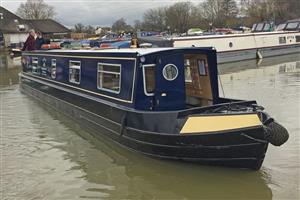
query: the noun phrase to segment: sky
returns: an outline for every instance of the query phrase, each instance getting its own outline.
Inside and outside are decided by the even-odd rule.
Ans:
[[[177,2],[182,1],[188,1],[186,0],[43,0],[48,4],[54,7],[56,14],[55,19],[66,26],[70,27],[78,23],[82,23],[86,25],[90,24],[96,26],[110,26],[117,20],[123,17],[128,24],[133,24],[136,19],[142,20],[143,14],[147,9],[171,5]],[[26,2],[26,0],[0,0],[0,5],[9,10],[15,13],[20,4]],[[192,2],[197,4],[203,0],[189,0]]]

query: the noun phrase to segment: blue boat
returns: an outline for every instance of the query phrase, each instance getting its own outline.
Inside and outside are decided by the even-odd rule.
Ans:
[[[256,101],[249,101],[221,98],[219,95],[216,52],[213,48],[152,48],[146,49],[129,49],[75,50],[56,50],[23,52],[22,59],[23,70],[20,74],[21,85],[20,90],[51,108],[63,113],[71,118],[98,138],[108,138],[129,149],[158,158],[195,162],[203,164],[254,169],[258,170],[262,165],[269,142],[277,146],[287,141],[288,135],[287,130],[272,119]]]

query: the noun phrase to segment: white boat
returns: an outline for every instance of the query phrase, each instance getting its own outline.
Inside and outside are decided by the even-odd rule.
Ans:
[[[267,57],[288,54],[295,53],[300,54],[300,18],[299,20],[289,21],[286,23],[278,25],[279,30],[267,32],[270,28],[270,23],[261,23],[253,25],[252,33],[231,34],[223,35],[208,35],[194,36],[176,37],[172,38],[174,48],[175,47],[188,47],[192,46],[199,47],[214,47],[217,51],[218,63],[223,63],[251,59]]]

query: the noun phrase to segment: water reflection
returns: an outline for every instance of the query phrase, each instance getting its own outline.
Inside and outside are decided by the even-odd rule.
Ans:
[[[270,57],[259,60],[249,60],[231,63],[227,63],[221,64],[218,65],[219,74],[223,75],[224,74],[228,74],[236,72],[240,72],[245,70],[254,69],[264,68],[272,66],[273,67],[279,70],[279,72],[289,72],[287,71],[294,72],[299,72],[300,59],[300,55],[298,54],[289,54],[291,55],[272,57]]]
[[[9,86],[20,83],[19,82],[19,79],[18,74],[20,71],[21,64],[20,61],[20,57],[13,58],[8,55],[9,54],[0,53],[0,88]]]
[[[299,198],[299,180],[299,172],[299,158],[298,154],[300,126],[294,123],[299,117],[295,112],[298,103],[297,94],[299,97],[299,60],[295,56],[267,59],[258,64],[253,61],[248,61],[232,64],[225,64],[220,66],[221,78],[225,93],[229,96],[251,99],[251,96],[267,107],[272,114],[290,130],[291,137],[286,146],[278,148],[269,147],[263,168],[259,171],[232,169],[217,167],[208,167],[192,164],[154,159],[127,150],[104,138],[95,138],[89,133],[81,129],[76,123],[46,106],[31,99],[27,96],[20,93],[18,89],[18,73],[21,68],[12,66],[0,67],[0,93],[1,111],[0,120],[3,124],[1,137],[3,141],[0,145],[0,150],[3,154],[3,167],[0,174],[4,185],[0,190],[4,195],[4,199],[74,199],[78,198],[89,199],[249,199],[266,199]],[[282,103],[278,100],[276,104],[271,100],[279,96],[286,101]],[[282,105],[286,106],[284,110],[280,109]],[[9,85],[10,90],[6,90]]]

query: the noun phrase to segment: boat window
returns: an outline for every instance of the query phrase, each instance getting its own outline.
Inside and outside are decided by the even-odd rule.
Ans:
[[[271,25],[267,23],[266,23],[263,29],[265,31],[270,31]]]
[[[38,65],[38,58],[36,57],[32,57],[32,73],[37,74],[41,73],[40,72],[40,69]]]
[[[185,74],[185,82],[192,83],[192,80],[191,67],[190,59],[186,59],[184,60]]]
[[[299,36],[295,36],[296,40],[296,42],[300,42],[300,36],[298,35]]]
[[[56,59],[52,59],[51,62],[51,78],[54,79],[56,78]]]
[[[178,74],[178,71],[177,67],[173,64],[168,64],[164,66],[163,71],[163,75],[166,80],[171,81],[175,80]]]
[[[146,65],[143,65],[143,74],[144,80],[143,78],[144,89],[144,93],[148,96],[152,96],[154,95],[155,83],[155,64],[150,64]]]
[[[280,24],[276,27],[276,31],[277,29],[279,31],[284,29],[286,25],[285,23],[284,24]]]
[[[258,23],[256,27],[255,31],[262,31],[263,29],[264,23]]]
[[[97,88],[101,90],[107,91],[115,93],[120,93],[121,83],[121,65],[119,64],[99,63],[98,64],[97,83]]]
[[[206,64],[204,59],[198,59],[197,61],[199,73],[200,75],[205,76],[207,75],[206,68]]]
[[[279,37],[279,44],[285,44],[286,42],[286,37]]]
[[[47,62],[46,58],[43,58],[42,61],[41,71],[41,75],[46,76],[47,76],[47,70],[48,72],[47,66]]]
[[[79,61],[70,61],[69,64],[69,82],[73,83],[78,84],[80,83],[81,69],[81,62]]]
[[[288,30],[292,30],[297,28],[299,23],[300,22],[292,22],[288,23],[285,29]]]
[[[251,32],[255,31],[256,25],[258,24],[253,24],[251,31],[253,31]]]

